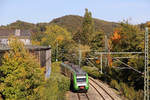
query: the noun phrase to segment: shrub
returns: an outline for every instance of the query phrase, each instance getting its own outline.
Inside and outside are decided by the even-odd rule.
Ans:
[[[111,77],[110,76],[105,74],[100,74],[102,75],[98,78],[101,80],[107,83],[110,83],[111,81]]]
[[[112,88],[119,90],[120,90],[120,87],[117,81],[116,80],[112,80],[110,84]]]
[[[144,96],[144,91],[142,90],[140,90],[136,92],[135,100],[143,100]]]
[[[122,82],[120,84],[116,83],[114,80],[111,82],[111,85],[112,87],[117,87],[118,86],[120,88],[119,91],[121,91],[121,92],[125,97],[128,98],[129,100],[143,100],[144,97],[144,95],[143,95],[143,90],[135,91],[133,87],[128,87],[129,86]],[[117,84],[118,84],[118,85]],[[119,86],[118,85],[119,85]]]
[[[84,66],[81,68],[85,71],[91,76],[95,78],[99,78],[101,74],[99,73],[101,72],[97,71],[99,70],[94,67]]]
[[[40,66],[34,56],[31,56],[31,55],[24,47],[23,43],[22,43],[18,40],[14,38],[10,43],[11,50],[9,52],[5,53],[2,62],[2,66],[0,66],[0,93],[4,99],[9,100],[27,99],[30,100],[30,99],[35,100],[36,98],[36,100],[41,98],[39,92],[39,90],[43,83],[44,79],[44,73],[40,68]]]

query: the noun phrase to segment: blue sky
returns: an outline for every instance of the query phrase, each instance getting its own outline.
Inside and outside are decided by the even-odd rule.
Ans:
[[[33,23],[44,22],[50,22],[52,19],[66,15],[78,15],[83,16],[85,11],[85,8],[88,8],[90,12],[91,11],[94,18],[96,18],[108,21],[119,22],[123,20],[124,19],[129,19],[130,23],[135,24],[141,23],[143,22],[150,21],[150,0],[0,0],[0,25],[6,25],[10,23],[17,21],[15,20],[20,20]]]

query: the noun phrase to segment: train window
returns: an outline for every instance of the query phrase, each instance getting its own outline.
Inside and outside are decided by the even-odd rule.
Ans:
[[[85,82],[86,80],[86,78],[77,78],[77,82]]]

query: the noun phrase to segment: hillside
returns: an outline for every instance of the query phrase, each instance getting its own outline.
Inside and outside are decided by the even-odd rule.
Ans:
[[[50,22],[50,24],[56,24],[65,28],[69,31],[73,33],[77,31],[77,28],[78,30],[81,26],[82,24],[83,17],[74,15],[68,15],[58,18],[55,19]],[[92,18],[94,19],[95,27],[96,30],[102,29],[105,33],[110,33],[114,30],[112,29],[119,26],[119,23],[105,21],[103,20],[98,20],[100,19]]]
[[[35,24],[31,23],[18,20],[17,21],[7,25],[8,26],[0,26],[0,29],[4,28],[7,29],[18,29],[16,28],[25,29],[29,29],[35,32],[41,30],[39,31],[43,31],[44,30],[46,25],[55,24],[56,24],[67,29],[67,30],[73,34],[79,29],[81,28],[83,17],[75,15],[68,15],[64,16],[54,19],[48,23],[39,23]],[[96,30],[100,30],[100,29],[104,31],[106,33],[110,33],[112,32],[114,28],[119,26],[119,23],[111,22],[106,21],[94,18],[93,17],[94,21],[95,28]]]
[[[7,25],[8,26],[0,26],[0,29],[28,29],[26,30],[30,29],[33,29],[35,26],[36,25],[31,23],[18,20],[17,21]]]

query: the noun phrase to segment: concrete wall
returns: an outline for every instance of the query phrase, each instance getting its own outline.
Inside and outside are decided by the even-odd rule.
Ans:
[[[45,67],[45,71],[46,69],[45,74],[45,78],[49,78],[50,77],[51,69],[51,49],[47,50],[35,51],[31,52],[35,55],[39,62],[41,67]]]
[[[51,69],[51,49],[47,50],[46,51],[46,72],[45,77],[48,78],[50,77]]]

